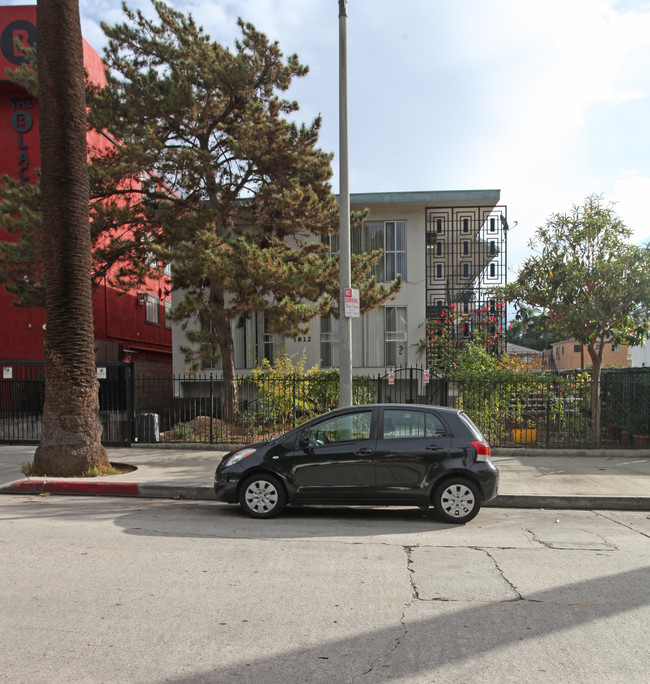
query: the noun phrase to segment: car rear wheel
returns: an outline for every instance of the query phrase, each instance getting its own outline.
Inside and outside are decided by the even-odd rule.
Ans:
[[[242,509],[250,516],[256,518],[270,518],[279,514],[286,504],[286,494],[283,486],[279,479],[271,475],[261,474],[252,476],[245,481],[240,491],[239,502]]]
[[[445,482],[435,490],[433,498],[433,506],[438,516],[445,522],[460,524],[470,521],[478,514],[481,504],[481,496],[476,486],[471,482],[462,478],[455,478]]]

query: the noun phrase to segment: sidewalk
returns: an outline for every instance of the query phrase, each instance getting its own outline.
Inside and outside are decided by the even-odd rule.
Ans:
[[[500,470],[499,496],[486,506],[524,508],[650,510],[650,450],[608,451],[582,451],[572,450],[552,451],[521,449],[495,449],[492,460]],[[155,446],[107,449],[111,462],[135,466],[133,472],[100,478],[25,478],[20,466],[33,460],[35,445],[0,445],[0,494],[61,494],[131,496],[154,498],[215,500],[212,485],[216,466],[227,449]]]

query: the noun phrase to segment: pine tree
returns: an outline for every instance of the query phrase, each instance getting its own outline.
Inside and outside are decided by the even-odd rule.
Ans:
[[[331,156],[317,147],[321,118],[308,125],[294,123],[298,104],[280,97],[295,79],[308,73],[295,55],[284,58],[277,43],[272,43],[250,24],[239,21],[241,36],[232,51],[211,40],[194,21],[157,0],[152,0],[157,17],[152,21],[122,5],[129,23],[102,27],[110,41],[104,56],[109,69],[107,88],[95,89],[91,102],[91,120],[96,129],[108,129],[121,143],[109,156],[98,155],[92,162],[98,188],[104,183],[107,200],[115,197],[115,188],[120,179],[136,179],[121,194],[132,225],[142,227],[147,248],[173,267],[173,287],[184,289],[184,297],[171,316],[182,325],[192,346],[186,349],[187,360],[214,362],[220,356],[226,382],[235,376],[232,325],[241,325],[250,315],[261,311],[269,321],[269,332],[290,336],[304,332],[311,318],[331,314],[338,296],[338,262],[324,242],[338,228],[338,206],[330,188]],[[396,292],[401,283],[379,284],[367,277],[379,254],[360,256],[353,267],[367,311],[381,304]],[[236,413],[236,395],[228,402],[231,416]],[[138,188],[143,169],[149,172]],[[126,267],[121,275],[126,279],[131,275]],[[110,222],[112,209],[105,214]]]

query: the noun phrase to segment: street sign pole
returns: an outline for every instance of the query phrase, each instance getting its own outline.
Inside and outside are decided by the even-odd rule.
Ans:
[[[350,210],[349,174],[348,169],[348,115],[347,92],[347,0],[339,0],[339,123],[340,127],[339,154],[340,176],[340,233],[339,237],[340,247],[340,297],[339,301],[340,347],[340,407],[353,406],[352,387],[352,371],[351,318],[345,315],[345,291],[351,288]]]

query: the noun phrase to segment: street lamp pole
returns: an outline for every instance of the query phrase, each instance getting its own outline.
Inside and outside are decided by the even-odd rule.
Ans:
[[[352,371],[351,318],[345,315],[345,290],[352,287],[351,278],[350,215],[350,201],[348,159],[348,114],[347,91],[347,0],[339,0],[339,121],[340,213],[339,230],[340,288],[339,311],[340,347],[340,407],[352,406]]]

